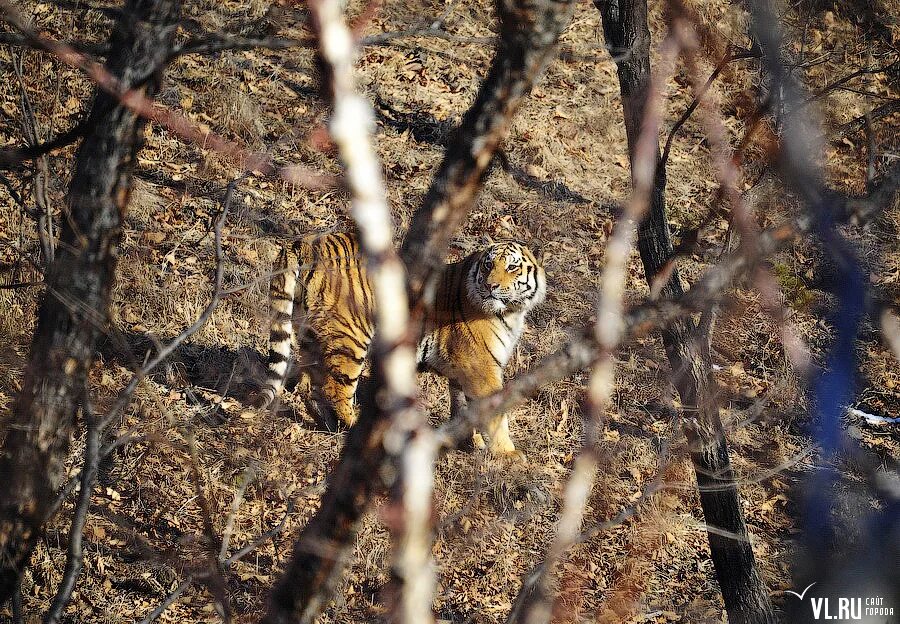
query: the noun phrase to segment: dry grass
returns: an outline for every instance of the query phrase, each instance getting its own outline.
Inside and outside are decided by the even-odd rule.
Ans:
[[[189,471],[188,440],[196,440],[203,487],[223,531],[236,491],[249,481],[234,521],[232,544],[238,547],[279,522],[292,500],[297,504],[281,535],[235,566],[227,585],[241,622],[254,620],[297,532],[314,512],[343,435],[317,430],[296,396],[278,413],[259,413],[222,394],[253,377],[250,352],[263,350],[267,322],[266,283],[279,237],[345,226],[344,195],[301,191],[278,182],[249,179],[225,231],[229,286],[247,286],[226,298],[209,323],[167,367],[141,387],[123,423],[152,438],[124,448],[99,489],[87,528],[86,564],[71,606],[72,621],[121,622],[146,616],[195,566],[202,529]],[[614,66],[603,48],[598,13],[584,2],[562,41],[567,60],[556,61],[516,119],[506,149],[510,160],[539,183],[557,182],[590,200],[582,205],[527,188],[497,167],[451,253],[472,250],[482,233],[524,239],[542,254],[551,283],[547,303],[535,312],[509,369],[510,376],[529,367],[590,318],[612,206],[627,198],[629,178]],[[632,520],[574,547],[563,566],[555,615],[559,622],[723,621],[691,468],[665,408],[671,396],[665,357],[655,337],[630,343],[621,354],[617,391],[604,440],[605,465],[586,516],[588,525],[612,517],[657,473],[659,446],[670,437],[676,456],[666,471],[666,487]],[[439,522],[434,552],[440,576],[436,612],[448,622],[502,622],[524,574],[540,561],[554,529],[562,487],[581,436],[579,403],[586,378],[580,374],[550,386],[511,414],[514,438],[529,460],[526,465],[493,460],[477,453],[455,452],[440,460],[435,490]],[[127,342],[149,334],[168,339],[194,320],[209,298],[213,253],[209,224],[225,183],[237,173],[232,162],[150,127],[128,216],[114,304],[116,327]],[[762,418],[730,433],[756,552],[771,590],[787,588],[796,510],[788,495],[812,460],[808,458],[767,479],[755,479],[772,467],[788,464],[805,446],[802,392],[753,290],[743,284],[716,328],[715,350],[725,422],[740,423],[763,400]],[[331,172],[339,171],[332,155],[315,149],[313,137],[325,118],[310,51],[225,53],[214,58],[184,57],[171,69],[161,100],[232,140]],[[367,93],[381,105],[378,142],[397,224],[405,228],[441,158],[441,147],[415,134],[430,128],[436,137],[468,107],[491,56],[485,47],[427,38],[364,50],[359,72]],[[379,592],[386,579],[387,533],[379,519],[380,502],[361,525],[353,558],[323,622],[370,622],[381,613]],[[675,234],[697,225],[713,200],[716,185],[700,125],[690,120],[675,141],[669,168],[668,202]],[[846,16],[813,11],[805,57],[832,54],[805,74],[812,88],[822,86],[890,43],[865,40]],[[36,53],[27,53],[27,88],[44,126],[69,127],[87,104],[87,81]],[[28,345],[38,290],[1,290],[0,408],[8,410]],[[873,283],[895,301],[900,295],[900,212],[895,208],[869,229],[849,232],[869,263]],[[872,330],[861,339],[861,408],[888,416],[900,409],[900,369]],[[23,584],[26,609],[36,615],[44,612],[64,566],[65,515],[51,524]],[[815,267],[816,249],[803,243],[776,259],[795,281],[783,285],[813,293],[792,318],[819,355],[829,330],[817,319],[826,298],[802,280]],[[22,263],[14,247],[37,256],[35,232],[4,190],[0,188],[0,260],[10,273]],[[719,86],[727,126],[736,144],[748,116],[747,93],[759,77],[746,63],[729,68]],[[185,11],[206,28],[238,31],[267,12],[262,2],[190,3]],[[831,183],[859,192],[864,188],[865,140],[858,134],[823,154]],[[106,20],[89,10],[85,21],[43,4],[25,7],[48,32],[103,40]],[[128,380],[130,361],[109,347],[91,377],[101,410]],[[462,36],[489,36],[493,18],[488,1],[468,0],[451,10],[447,29]],[[208,592],[197,583],[162,616],[161,621],[217,622]],[[725,40],[742,43],[743,14],[731,4],[711,0],[696,9]],[[405,28],[444,7],[387,1],[370,32]],[[822,115],[830,127],[847,121],[879,102],[858,94],[840,91],[823,100]],[[681,264],[687,282],[713,260],[725,236],[724,221],[703,231],[701,249]],[[8,80],[0,86],[5,119],[0,125],[0,145],[19,145],[16,83]],[[445,382],[425,374],[422,399],[435,424],[449,416]],[[791,199],[772,192],[760,215],[761,224],[777,222],[796,207]],[[670,81],[669,123],[691,100],[686,75]],[[896,118],[874,124],[880,152],[897,151]],[[895,77],[870,76],[858,84],[889,98],[899,95]],[[881,452],[897,454],[897,438],[864,429],[864,444]],[[53,198],[60,206],[73,150],[51,159],[59,180]],[[648,294],[636,256],[630,266],[629,297],[636,301]],[[747,178],[754,179],[764,145],[750,145]],[[286,36],[302,33],[287,9],[277,29]],[[407,132],[388,122],[412,118],[418,124]],[[664,23],[655,11],[651,26],[658,41]],[[788,11],[787,21],[797,27],[802,14]],[[83,443],[75,440],[72,471]]]

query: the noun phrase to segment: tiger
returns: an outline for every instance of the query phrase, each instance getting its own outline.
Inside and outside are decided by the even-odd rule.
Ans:
[[[355,233],[331,233],[300,239],[282,248],[277,258],[270,287],[271,320],[267,374],[258,405],[267,408],[283,391],[294,345],[300,346],[316,412],[333,415],[349,427],[358,419],[354,397],[375,330],[372,287]],[[419,371],[431,371],[448,378],[451,391],[451,416],[457,416],[465,401],[485,397],[502,389],[504,370],[524,330],[527,314],[546,298],[546,273],[532,252],[520,241],[488,241],[486,247],[444,267],[437,281],[434,302],[425,309],[416,356]],[[492,454],[501,455],[517,453],[510,435],[508,415],[495,416],[487,430]],[[486,446],[481,432],[473,431],[473,443],[478,448]]]

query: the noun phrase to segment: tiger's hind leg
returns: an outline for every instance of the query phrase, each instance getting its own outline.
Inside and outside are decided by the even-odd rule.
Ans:
[[[300,332],[301,369],[308,379],[310,391],[307,395],[307,403],[313,414],[327,430],[333,430],[339,422],[348,427],[353,425],[357,418],[355,395],[367,353],[368,337],[362,336],[363,340],[348,340],[329,336],[319,317],[306,320],[312,323]],[[334,319],[330,313],[327,318]]]
[[[338,420],[333,406],[327,397],[323,394],[322,389],[325,379],[323,359],[319,342],[304,320],[297,325],[299,358],[297,366],[298,372],[298,382],[295,390],[302,399],[307,409],[309,416],[316,422],[316,426],[325,431],[335,432],[338,427]]]

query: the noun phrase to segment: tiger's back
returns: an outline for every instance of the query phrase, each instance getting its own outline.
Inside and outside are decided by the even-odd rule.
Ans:
[[[273,311],[267,384],[262,393],[262,404],[268,405],[283,389],[294,340],[294,316],[301,330],[298,343],[311,379],[314,404],[329,409],[348,426],[355,421],[354,395],[374,331],[374,312],[371,286],[356,238],[350,234],[328,234],[297,242],[283,249],[277,262],[270,293]],[[523,331],[526,313],[543,300],[546,284],[543,270],[530,251],[519,242],[499,242],[447,265],[439,279],[434,303],[427,309],[417,352],[420,368],[438,372],[450,380],[452,390],[472,399],[486,396],[502,389],[503,371]],[[504,415],[491,425],[491,448],[496,452],[511,452],[515,450],[508,432],[508,422]]]

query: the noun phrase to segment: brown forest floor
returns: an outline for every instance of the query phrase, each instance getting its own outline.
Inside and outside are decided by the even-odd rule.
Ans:
[[[201,549],[202,523],[188,449],[195,445],[200,479],[220,533],[232,518],[232,551],[279,522],[294,501],[284,532],[233,567],[228,587],[239,621],[253,621],[298,532],[315,508],[344,436],[316,429],[299,400],[289,399],[280,413],[258,412],[223,393],[244,386],[265,343],[268,276],[279,238],[346,225],[344,194],[311,192],[253,177],[242,185],[226,230],[227,284],[242,288],[225,298],[208,325],[156,376],[142,384],[123,425],[149,438],[126,447],[103,477],[87,526],[85,566],[69,611],[72,622],[121,622],[141,619],[187,576]],[[481,233],[523,239],[543,255],[550,282],[548,300],[534,315],[508,371],[513,376],[549,353],[590,318],[613,210],[629,193],[629,174],[614,65],[603,47],[598,12],[581,2],[557,59],[517,117],[505,146],[512,168],[495,168],[452,252],[457,255],[475,248]],[[616,395],[604,436],[605,465],[589,504],[586,526],[607,519],[631,502],[657,471],[659,447],[671,439],[675,458],[665,472],[666,486],[636,517],[575,547],[565,560],[556,617],[559,622],[717,622],[725,620],[683,440],[671,425],[669,371],[657,337],[630,342],[620,354]],[[553,533],[562,491],[581,433],[578,404],[587,377],[582,373],[551,385],[512,413],[513,435],[528,462],[498,461],[473,452],[453,452],[439,461],[436,485],[438,536],[433,550],[440,578],[435,611],[448,622],[501,622],[526,573],[540,560]],[[149,125],[127,221],[114,305],[117,330],[91,376],[101,412],[125,383],[149,336],[169,339],[194,320],[210,296],[213,253],[209,222],[235,169],[229,161]],[[805,404],[798,380],[786,361],[775,323],[761,310],[758,293],[745,284],[735,288],[713,336],[723,409],[756,555],[777,604],[789,584],[798,506],[791,493],[817,461],[807,450]],[[492,56],[488,45],[409,37],[363,50],[360,77],[379,114],[377,141],[399,230],[422,198],[441,157],[440,142],[471,101]],[[169,70],[160,101],[246,146],[337,173],[335,158],[315,150],[308,136],[326,119],[310,50],[232,52],[182,58]],[[882,65],[895,58],[900,29],[887,21],[900,7],[885,0],[863,12],[868,3],[807,2],[786,10],[784,21],[795,36],[807,25],[805,44],[788,52],[813,64],[799,71],[812,91],[860,67]],[[323,622],[363,622],[377,619],[389,546],[378,503],[363,523],[339,593]],[[668,204],[675,237],[697,226],[714,200],[716,182],[700,124],[691,119],[675,141],[668,169]],[[24,84],[44,134],[70,127],[90,105],[85,77],[36,52],[25,52]],[[823,315],[831,299],[815,287],[817,248],[804,242],[773,261],[794,325],[819,358],[829,338]],[[8,413],[20,381],[40,288],[0,289],[0,413]],[[185,12],[202,28],[242,34],[264,29],[286,36],[302,34],[302,10],[226,0],[188,3]],[[862,362],[857,408],[887,417],[900,414],[900,367],[868,324],[857,346]],[[864,230],[847,230],[882,297],[900,300],[900,210],[895,207]],[[37,622],[62,575],[68,522],[61,512],[40,545],[23,585],[25,608]],[[833,129],[900,94],[896,69],[892,75],[863,75],[821,100],[824,127]],[[0,256],[3,284],[35,279],[21,253],[38,256],[34,226],[0,187]],[[57,37],[104,41],[109,20],[96,10],[27,2],[21,5],[41,29]],[[716,87],[733,145],[741,138],[759,72],[754,61],[738,61]],[[823,156],[831,184],[844,191],[864,191],[867,138],[860,132],[827,144]],[[11,66],[17,50],[0,45],[6,79],[0,86],[0,146],[21,145],[19,87]],[[387,1],[366,33],[401,30],[442,14],[443,4]],[[461,37],[491,36],[492,8],[487,0],[459,0],[449,13],[446,30]],[[696,1],[697,11],[724,40],[744,45],[744,13],[722,0]],[[208,591],[196,583],[161,616],[163,622],[217,622]],[[702,230],[698,251],[681,262],[688,284],[719,254],[727,226],[721,218]],[[851,432],[877,454],[898,456],[898,429],[874,428],[847,417]],[[797,207],[764,175],[757,222],[771,226]],[[879,166],[900,153],[896,115],[872,123]],[[423,375],[423,401],[434,423],[448,417],[447,389],[441,379]],[[665,131],[690,102],[689,79],[682,68],[670,84]],[[60,206],[74,151],[70,148],[52,158],[51,203]],[[630,266],[628,299],[637,302],[648,294],[636,256]],[[761,174],[764,144],[749,148],[744,189]],[[651,22],[655,42],[665,31],[655,3]],[[75,439],[71,467],[76,471],[84,440]]]

